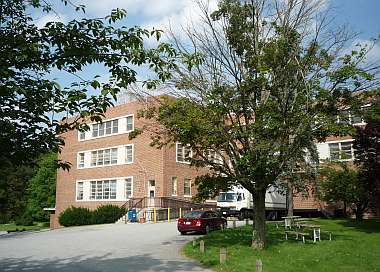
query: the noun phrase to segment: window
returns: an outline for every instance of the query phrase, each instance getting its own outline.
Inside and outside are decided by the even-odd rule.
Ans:
[[[363,123],[362,117],[356,113],[349,111],[345,110],[347,111],[341,111],[337,119],[339,123],[348,124],[358,124]]]
[[[133,161],[133,145],[127,145],[125,148],[126,153],[125,154],[125,159],[126,163],[132,163]]]
[[[172,196],[177,196],[177,177],[172,177],[171,182],[171,186],[172,184],[171,188],[172,188],[171,192]]]
[[[118,160],[117,161],[118,153],[118,149],[116,148],[111,148],[113,149],[108,149],[92,151],[91,154],[91,166],[95,166],[112,165],[117,164]]]
[[[185,178],[184,181],[184,196],[191,196],[191,180],[187,178]]]
[[[79,132],[79,136],[80,140],[84,140],[85,138],[85,132]]]
[[[85,154],[83,153],[78,153],[78,168],[83,168],[84,166],[84,158]]]
[[[110,121],[108,121],[102,122],[104,123],[93,124],[92,127],[92,137],[100,137],[105,135],[109,135],[113,134],[118,133],[118,119]]]
[[[176,156],[177,162],[189,163],[192,156],[192,152],[190,147],[188,146],[184,146],[180,143],[177,143],[176,146]]]
[[[132,187],[132,178],[129,178],[125,179],[125,198],[127,199],[131,198],[133,194]]]
[[[133,131],[134,130],[133,119],[133,115],[131,116],[126,117],[126,128],[127,132]]]
[[[205,150],[205,155],[210,162],[217,164],[222,164],[223,162],[223,160],[220,154],[217,153],[219,152],[212,150],[207,150],[206,152]]]
[[[83,182],[77,182],[77,192],[76,196],[77,194],[76,199],[79,200],[83,200]]]
[[[338,143],[331,143],[327,145],[329,145],[330,155],[330,159],[333,160],[349,160],[353,158],[354,157],[353,152],[352,142],[342,142]]]
[[[90,184],[90,199],[94,200],[95,199],[99,200],[106,199],[116,199],[116,180],[102,180],[98,181],[91,181]]]

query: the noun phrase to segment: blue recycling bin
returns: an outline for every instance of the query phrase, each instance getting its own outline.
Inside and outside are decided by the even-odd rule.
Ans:
[[[137,214],[136,209],[129,209],[128,212],[128,220],[131,222],[137,222]]]

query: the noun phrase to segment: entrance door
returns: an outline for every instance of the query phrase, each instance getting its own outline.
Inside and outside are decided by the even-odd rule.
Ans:
[[[154,207],[155,205],[155,200],[154,202],[155,194],[155,180],[149,180],[148,183],[148,193],[149,201],[148,199],[149,205],[150,207]]]

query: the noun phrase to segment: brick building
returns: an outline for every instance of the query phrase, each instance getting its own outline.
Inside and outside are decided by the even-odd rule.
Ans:
[[[151,134],[147,131],[129,141],[129,133],[135,129],[151,125],[153,121],[137,118],[138,110],[145,106],[143,102],[136,101],[110,108],[107,112],[102,124],[94,123],[89,123],[90,130],[86,132],[70,131],[63,135],[66,143],[60,156],[61,160],[70,162],[72,166],[69,172],[61,169],[57,173],[56,204],[55,212],[51,217],[52,227],[58,227],[58,215],[67,208],[71,206],[87,207],[93,209],[100,205],[109,204],[124,205],[128,200],[137,198],[170,197],[191,201],[191,197],[196,194],[194,180],[196,176],[205,173],[206,169],[200,169],[190,168],[185,158],[191,155],[191,151],[178,143],[158,149],[150,146]],[[345,152],[347,161],[353,159],[352,139],[348,137],[343,138],[330,138],[324,143],[317,143],[320,159],[339,158],[341,151]],[[325,206],[312,197],[294,196],[294,209],[305,212],[319,211]],[[362,120],[355,117],[350,117],[349,122],[362,124]]]

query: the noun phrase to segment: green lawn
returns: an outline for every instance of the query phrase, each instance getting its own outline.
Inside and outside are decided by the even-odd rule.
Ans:
[[[213,232],[202,238],[205,242],[205,255],[200,254],[198,245],[193,248],[192,243],[188,243],[183,250],[185,255],[197,260],[206,266],[218,271],[255,271],[255,264],[257,259],[261,259],[263,263],[263,271],[267,272],[272,271],[293,272],[298,271],[302,272],[309,271],[380,271],[380,220],[368,220],[360,223],[350,220],[337,220],[315,219],[311,223],[321,225],[322,235],[322,241],[315,244],[310,240],[305,244],[291,236],[289,241],[285,241],[284,227],[277,228],[272,224],[268,224],[268,233],[269,245],[267,249],[260,252],[250,248],[252,226],[246,226],[239,228]],[[227,262],[223,265],[219,265],[219,249],[222,245],[227,247]],[[327,235],[324,231],[331,231],[333,235],[333,241],[326,240]]]
[[[0,224],[0,231],[17,231],[36,230],[45,229],[49,228],[49,223],[47,222],[37,222],[32,226],[23,226],[15,225],[14,223],[4,224]]]

